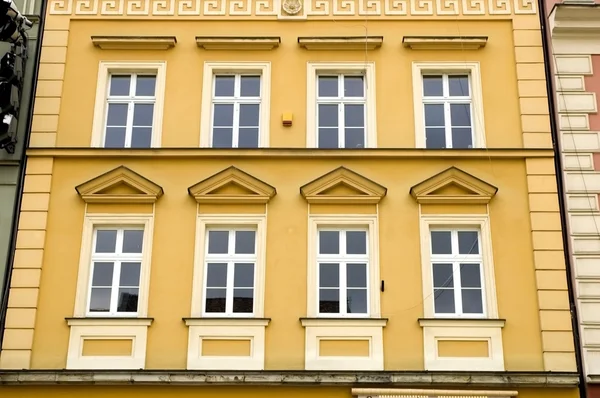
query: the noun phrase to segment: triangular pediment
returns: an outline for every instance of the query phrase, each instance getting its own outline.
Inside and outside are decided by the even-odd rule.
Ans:
[[[276,189],[272,186],[241,170],[232,166],[188,188],[189,194],[195,198],[198,203],[214,204],[231,203],[267,203],[276,193]]]
[[[412,187],[410,190],[411,195],[416,199],[418,203],[425,204],[487,204],[497,192],[498,188],[478,178],[455,167],[452,167],[431,177]]]
[[[324,175],[301,187],[301,195],[310,203],[337,204],[359,203],[376,204],[386,195],[387,188],[355,172],[344,167],[340,167]]]
[[[124,166],[120,166],[108,172],[98,176],[76,187],[76,190],[85,202],[90,203],[154,203],[163,193],[163,189],[157,184]]]

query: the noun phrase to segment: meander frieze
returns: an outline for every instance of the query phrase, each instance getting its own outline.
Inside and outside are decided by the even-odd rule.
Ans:
[[[198,17],[203,19],[225,17],[253,17],[297,19],[315,19],[331,17],[379,17],[383,18],[465,16],[499,16],[536,14],[536,0],[296,0],[292,1],[288,0],[50,0],[49,15],[69,15],[79,17]]]

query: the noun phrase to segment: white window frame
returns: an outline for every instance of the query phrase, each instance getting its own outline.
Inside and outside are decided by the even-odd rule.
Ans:
[[[364,148],[377,148],[376,100],[376,93],[375,62],[369,62],[310,63],[307,64],[307,95],[306,142],[307,148],[318,148],[318,144],[317,95],[318,75],[338,75],[343,74],[354,75],[362,73],[365,78],[365,143]]]
[[[238,215],[232,214],[214,215],[198,214],[196,229],[196,239],[192,288],[191,318],[203,317],[236,318],[262,318],[264,314],[264,301],[266,258],[266,216],[258,214],[254,215]],[[235,314],[219,313],[204,313],[206,269],[207,231],[220,228],[225,229],[246,229],[250,228],[256,231],[255,243],[256,247],[256,253],[254,289],[254,314],[244,313]]]
[[[427,100],[423,92],[423,75],[430,75],[434,74],[441,75],[467,74],[469,77],[470,88],[472,131],[473,141],[472,148],[486,148],[482,87],[479,62],[439,62],[413,62],[412,67],[415,132],[415,143],[417,148],[426,148],[424,108],[424,104]],[[449,120],[449,115],[446,115],[446,120]]]
[[[98,317],[102,316],[115,317],[133,317],[137,316],[137,312],[117,312],[120,285],[119,282],[120,278],[121,264],[125,262],[142,262],[143,258],[145,241],[142,241],[142,253],[137,253],[118,254],[116,253],[99,253],[96,257],[104,257],[107,259],[94,259],[94,250],[97,240],[97,231],[102,230],[117,230],[115,249],[123,246],[123,231],[128,230],[143,230],[143,227],[133,225],[129,226],[117,225],[107,225],[105,226],[94,226],[91,249],[90,270],[86,310],[86,317]],[[89,307],[91,300],[93,272],[95,266],[95,262],[113,262],[113,271],[111,287],[110,310],[107,312],[92,312]],[[141,264],[140,266],[140,280],[138,283],[138,308],[139,306],[139,300],[141,277]]]
[[[431,238],[431,232],[438,231],[447,231],[451,232],[451,238],[452,254],[436,255],[432,254],[430,245],[430,264],[432,275],[431,283],[433,291],[435,291],[433,284],[433,264],[436,263],[452,264],[453,286],[454,303],[455,309],[455,313],[435,313],[435,306],[434,309],[434,314],[436,318],[486,318],[487,307],[486,302],[485,270],[483,264],[483,260],[481,236],[481,230],[477,227],[462,227],[440,226],[431,226],[429,233]],[[482,314],[463,313],[462,298],[461,292],[460,263],[472,263],[479,262],[480,272],[480,279],[482,295]],[[457,233],[461,231],[477,232],[478,236],[478,255],[458,255],[458,237]]]
[[[207,148],[212,148],[212,121],[213,117],[212,107],[214,88],[215,75],[224,74],[239,74],[246,75],[253,74],[261,76],[261,91],[259,123],[259,137],[258,148],[264,148],[269,147],[270,139],[270,107],[271,85],[271,66],[270,62],[238,62],[204,62],[201,114],[200,139],[200,147]]]
[[[377,215],[357,215],[341,214],[339,215],[309,215],[308,224],[308,253],[307,276],[307,317],[316,318],[333,318],[337,319],[350,318],[380,318],[380,306],[379,233],[379,229]],[[318,233],[319,229],[362,229],[367,231],[367,251],[369,258],[367,264],[368,314],[351,314],[343,315],[339,314],[319,313],[319,284],[318,277],[319,273],[318,260]]]
[[[255,284],[256,286],[257,264],[258,260],[257,251],[257,227],[245,226],[241,227],[235,225],[231,226],[208,226],[206,231],[228,231],[228,254],[208,254],[209,237],[209,233],[205,233],[204,256],[204,269],[202,293],[203,297],[202,308],[202,315],[205,317],[253,317],[255,312],[256,303],[255,299],[256,293]],[[233,310],[234,275],[235,263],[254,263],[253,304],[253,311],[250,313],[234,313]],[[225,263],[226,265],[226,308],[224,313],[206,312],[206,289],[208,263]],[[255,253],[252,255],[246,254],[232,255],[229,251],[235,247],[235,241],[234,232],[239,231],[255,231]]]
[[[370,263],[369,240],[369,232],[368,228],[362,227],[345,227],[347,228],[320,226],[317,231],[317,249],[316,253],[317,259],[317,309],[318,317],[347,317],[354,318],[369,317],[370,301],[370,282],[369,273]],[[347,252],[346,239],[346,232],[351,231],[361,231],[366,232],[366,255],[348,254],[319,254],[319,232],[324,230],[340,232],[340,248],[345,247]],[[363,314],[361,313],[347,313],[346,305],[348,288],[347,285],[347,267],[348,263],[363,263],[363,261],[366,265],[367,312]],[[319,263],[336,263],[339,265],[338,272],[339,284],[338,288],[339,292],[339,297],[340,313],[321,313],[319,308],[320,280]]]
[[[151,147],[156,148],[161,147],[162,137],[162,128],[164,108],[164,103],[166,79],[166,61],[136,62],[109,62],[101,61],[99,65],[92,131],[91,144],[92,147],[104,147],[104,141],[106,126],[106,119],[108,104],[110,77],[113,74],[156,74],[156,79],[154,109],[152,131]]]
[[[148,301],[151,264],[153,229],[154,218],[152,214],[96,214],[86,216],[84,220],[79,267],[76,298],[74,312],[74,317],[109,317],[117,319],[121,317],[134,317],[145,318],[148,314]],[[126,228],[131,227],[144,229],[138,300],[138,313],[118,313],[112,314],[96,312],[89,312],[89,295],[91,283],[91,265],[95,231],[99,227],[105,227]]]
[[[489,215],[460,215],[421,215],[420,226],[422,270],[424,317],[441,319],[448,318],[480,319],[485,318],[494,319],[498,318],[498,313],[496,293],[492,243]],[[477,314],[465,314],[461,315],[453,314],[442,316],[434,313],[433,272],[432,267],[431,244],[430,231],[438,229],[479,229],[479,238],[480,252],[482,257],[483,289],[484,316]]]

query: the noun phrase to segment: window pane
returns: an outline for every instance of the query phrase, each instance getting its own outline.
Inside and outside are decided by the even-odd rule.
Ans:
[[[367,313],[367,289],[348,289],[347,292],[347,313],[352,313],[363,314]]]
[[[481,288],[481,283],[480,264],[460,264],[461,287],[465,288],[463,287]]]
[[[155,94],[156,76],[144,75],[137,77],[136,90],[136,96],[154,96]]]
[[[319,231],[319,254],[340,254],[339,241],[339,231]]]
[[[241,84],[240,91],[241,89],[240,95],[243,97],[260,97],[260,76],[241,76]]]
[[[117,312],[137,312],[138,299],[139,293],[139,289],[135,288],[119,288],[119,294]]]
[[[364,128],[345,128],[345,137],[344,148],[364,148],[365,144],[364,133]]]
[[[452,254],[451,241],[451,231],[431,231],[431,236],[432,254]]]
[[[469,96],[469,85],[468,76],[449,76],[449,96]]]
[[[215,148],[231,148],[233,144],[232,145],[233,139],[233,128],[213,128],[213,142],[212,146]]]
[[[224,96],[227,97],[233,97],[234,95],[235,80],[235,76],[216,76],[215,81],[215,96],[220,97]]]
[[[234,278],[234,287],[237,288],[244,288],[242,287],[251,288],[254,286],[254,263],[235,263]]]
[[[244,127],[259,127],[259,108],[260,108],[259,104],[240,104],[240,113],[239,126]]]
[[[257,148],[259,139],[259,128],[239,128],[238,148]]]
[[[479,254],[478,239],[478,231],[458,231],[459,254]]]
[[[113,275],[114,265],[112,262],[95,262],[94,267],[92,281],[92,286],[98,287],[101,286],[112,286]]]
[[[215,104],[213,114],[214,119],[213,120],[213,126],[222,126],[229,127],[233,126],[233,112],[234,108],[233,104]]]
[[[226,308],[226,289],[206,289],[206,297],[205,312],[210,313],[224,313]]]
[[[319,313],[340,313],[339,296],[339,289],[319,289]]]
[[[367,264],[347,264],[347,287],[367,288]]]
[[[90,303],[89,312],[106,312],[110,311],[110,304],[111,288],[93,288],[91,292]]]
[[[339,287],[340,280],[339,277],[339,264],[335,263],[320,263],[319,266],[319,287]]]
[[[433,264],[433,283],[435,288],[451,288],[454,286],[453,281],[453,273],[452,264]]]
[[[423,96],[443,96],[443,81],[442,76],[423,76]]]
[[[229,231],[209,231],[209,235],[208,254],[219,254],[228,253],[228,245]]]
[[[470,314],[483,314],[482,291],[481,289],[462,289],[462,299],[463,313]]]
[[[207,263],[207,277],[206,286],[210,288],[213,287],[223,288],[227,286],[227,263]]]
[[[125,286],[138,287],[140,280],[140,271],[141,263],[137,262],[125,262],[121,264],[120,282],[120,286]]]
[[[431,149],[441,149],[446,148],[445,128],[426,128],[426,148]]]
[[[339,113],[337,104],[319,104],[318,109],[318,127],[338,127],[338,113]]]
[[[472,130],[469,128],[452,128],[452,148],[472,148]]]
[[[344,76],[344,97],[364,97],[364,76]]]
[[[116,242],[117,232],[116,230],[96,230],[96,244],[95,253],[115,253]]]
[[[127,122],[128,106],[127,104],[118,104],[112,103],[108,105],[107,126],[126,126]]]
[[[123,246],[122,253],[142,253],[143,240],[143,236],[144,230],[125,230],[123,233]]]
[[[129,96],[130,89],[131,75],[112,75],[110,85],[110,96]]]
[[[470,127],[471,125],[470,104],[450,104],[451,120],[451,126],[466,126]]]
[[[255,254],[255,235],[256,235],[255,231],[235,231],[235,254]]]
[[[364,127],[365,123],[364,116],[364,104],[351,104],[353,105],[345,104],[344,107],[344,111],[345,127]]]
[[[366,231],[346,231],[346,254],[366,254]]]
[[[434,289],[434,309],[435,313],[444,314],[455,313],[455,308],[454,289]]]
[[[318,76],[318,97],[338,97],[338,76]]]
[[[104,147],[107,148],[125,148],[125,139],[126,131],[125,127],[108,127],[106,130],[105,142]]]
[[[444,104],[424,104],[425,114],[425,124],[427,127],[438,126],[445,126],[444,109]]]
[[[134,111],[133,126],[153,126],[153,114],[154,104],[134,104]]]
[[[326,148],[324,149],[338,148],[338,128],[319,128],[318,144],[318,148]]]
[[[134,127],[132,131],[132,135],[131,146],[133,148],[150,148],[152,139],[152,127]]]
[[[234,289],[233,306],[233,313],[253,313],[253,289]]]

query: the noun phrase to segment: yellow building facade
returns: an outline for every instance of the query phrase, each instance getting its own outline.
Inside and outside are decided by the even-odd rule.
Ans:
[[[199,396],[448,397],[578,397],[578,379],[569,305],[537,3],[513,0],[49,0],[21,213],[0,364],[0,393],[5,397],[60,396]]]

